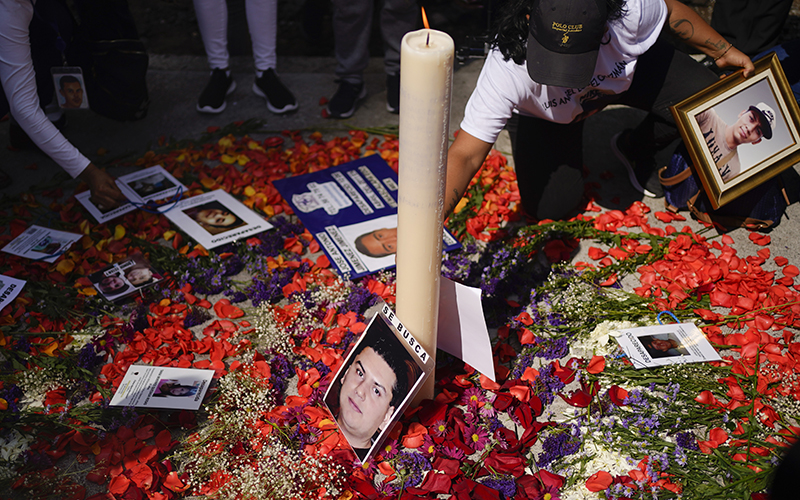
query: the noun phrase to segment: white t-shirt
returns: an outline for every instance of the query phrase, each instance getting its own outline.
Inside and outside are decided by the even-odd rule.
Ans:
[[[626,12],[622,18],[609,23],[609,30],[605,37],[610,41],[600,46],[593,79],[586,88],[567,88],[543,85],[533,81],[528,74],[526,64],[518,65],[511,59],[505,61],[501,53],[495,46],[487,56],[476,86],[466,106],[465,117],[460,127],[472,136],[489,143],[494,143],[513,112],[562,124],[570,123],[584,111],[582,102],[594,100],[604,94],[618,94],[627,90],[630,86],[638,58],[656,42],[667,17],[667,7],[663,0],[628,0],[624,8]]]
[[[10,106],[11,113],[22,128],[38,147],[49,156],[73,177],[77,177],[91,162],[69,142],[47,118],[39,103],[31,54],[29,34],[29,26],[34,14],[34,7],[30,0],[0,0],[0,80]]]
[[[736,176],[741,169],[737,148],[729,148],[725,139],[725,132],[728,126],[717,114],[713,109],[709,109],[695,116],[702,133],[709,151],[718,169],[723,181],[727,181]]]

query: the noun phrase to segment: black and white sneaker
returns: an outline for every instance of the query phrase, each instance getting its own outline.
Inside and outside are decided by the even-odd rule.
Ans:
[[[345,118],[352,116],[356,108],[358,102],[366,96],[366,88],[363,82],[357,83],[353,83],[342,80],[337,91],[328,103],[327,109],[329,117],[338,119]]]
[[[400,77],[399,73],[395,75],[391,75],[387,74],[386,82],[387,102],[387,109],[390,113],[397,114],[399,113],[400,97]]]
[[[235,90],[236,84],[232,77],[227,74],[226,70],[217,68],[213,70],[209,81],[199,98],[197,104],[197,111],[205,113],[221,113],[226,107],[226,103],[225,98]]]
[[[630,182],[635,189],[646,196],[653,198],[660,198],[664,196],[663,188],[660,182],[654,160],[647,161],[635,160],[629,152],[626,152],[626,139],[629,131],[627,130],[613,136],[611,140],[611,148],[616,157],[620,160],[627,169]]]
[[[255,94],[261,97],[265,98],[268,109],[273,113],[280,114],[298,109],[298,103],[295,97],[289,89],[283,84],[274,70],[271,68],[262,73],[261,77],[256,79],[253,85],[252,89]]]

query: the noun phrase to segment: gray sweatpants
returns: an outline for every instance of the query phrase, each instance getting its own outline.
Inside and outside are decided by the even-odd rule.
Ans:
[[[341,79],[353,83],[360,83],[363,79],[363,73],[369,62],[369,41],[373,16],[374,0],[333,0],[333,25],[336,57],[337,61],[336,76]],[[381,31],[385,46],[384,64],[386,73],[392,75],[397,74],[400,69],[400,46],[403,35],[416,27],[420,13],[417,0],[383,0],[380,15]]]

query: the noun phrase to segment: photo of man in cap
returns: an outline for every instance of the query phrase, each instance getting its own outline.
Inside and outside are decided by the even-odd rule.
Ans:
[[[743,144],[757,145],[764,139],[772,139],[775,122],[775,113],[773,109],[762,101],[740,112],[737,121],[730,126],[718,115],[713,107],[695,116],[709,151],[718,169],[723,181],[727,182],[743,171],[737,148]]]

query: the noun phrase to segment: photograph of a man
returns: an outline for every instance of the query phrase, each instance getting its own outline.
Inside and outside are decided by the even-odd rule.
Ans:
[[[710,153],[718,169],[723,181],[727,182],[743,171],[737,147],[744,144],[758,145],[763,139],[770,140],[773,136],[773,128],[775,124],[775,113],[773,109],[762,101],[741,111],[736,122],[729,125],[718,115],[713,107],[695,116]]]
[[[186,209],[183,212],[209,233],[213,235],[219,234],[246,225],[245,221],[241,219],[218,201],[212,201],[197,206]]]
[[[356,249],[362,254],[370,257],[377,258],[388,256],[396,253],[397,247],[397,227],[385,228],[376,229],[358,236],[354,242]]]
[[[638,337],[639,342],[644,346],[650,356],[655,359],[659,358],[688,355],[689,351],[683,346],[675,334],[671,333],[667,334],[647,335]]]
[[[361,461],[365,460],[373,447],[380,439],[381,433],[387,429],[399,414],[398,410],[411,391],[423,372],[382,317],[377,316],[337,374],[326,396],[325,401],[342,433]]]
[[[57,86],[59,95],[61,96],[60,103],[61,108],[68,109],[78,109],[84,107],[84,91],[80,80],[74,75],[67,74],[59,77]]]

